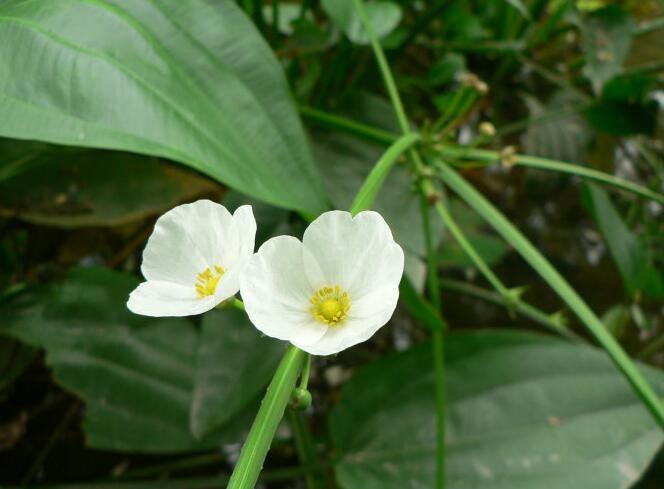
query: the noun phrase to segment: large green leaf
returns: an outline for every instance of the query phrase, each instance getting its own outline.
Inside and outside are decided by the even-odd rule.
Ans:
[[[197,436],[202,436],[225,423],[231,422],[234,416],[260,397],[274,372],[280,359],[284,352],[284,343],[267,338],[262,338],[256,329],[249,321],[245,312],[230,310],[213,311],[206,314],[203,319],[200,345],[198,349],[196,382],[194,387],[191,414],[191,422],[192,432]]]
[[[68,145],[119,149],[170,158],[190,166],[248,194],[279,206],[314,212],[325,209],[324,195],[284,75],[272,52],[233,0],[136,1],[132,0],[34,0],[29,2],[9,0],[0,2],[0,135],[23,139],[36,139]]]
[[[63,227],[119,225],[162,212],[180,203],[214,191],[218,186],[212,182],[188,170],[168,164],[156,158],[126,153],[84,149],[62,149],[58,147],[48,147],[36,152],[30,153],[21,159],[3,158],[4,154],[0,144],[0,172],[6,170],[7,177],[0,180],[0,215],[6,217],[17,217],[33,223]],[[13,146],[26,146],[21,142],[13,141]]]
[[[664,296],[664,281],[658,269],[653,265],[649,250],[641,241],[638,236],[631,231],[613,205],[606,191],[595,184],[586,183],[584,187],[584,195],[586,203],[605,239],[609,250],[623,279],[624,285],[628,294],[633,295],[643,292],[652,297],[656,298]]]
[[[19,295],[0,309],[4,321],[0,325],[0,333],[12,336],[31,345],[46,348],[46,362],[53,368],[56,379],[62,386],[80,396],[86,404],[85,430],[88,444],[96,448],[136,452],[173,452],[197,450],[215,447],[224,441],[237,441],[250,420],[240,416],[217,432],[199,440],[190,433],[189,426],[192,393],[196,379],[196,363],[199,335],[192,323],[185,319],[152,319],[130,313],[124,305],[128,294],[137,283],[134,277],[102,269],[84,268],[73,271],[65,282],[48,287],[35,295]]]
[[[472,332],[448,336],[446,343],[447,379],[447,486],[451,489],[558,489],[563,488],[626,489],[642,474],[662,443],[662,432],[605,355],[595,349],[537,335],[505,332]],[[337,479],[344,489],[420,489],[433,487],[435,468],[435,422],[434,378],[430,344],[424,343],[406,352],[381,359],[358,372],[342,389],[341,400],[331,415],[331,433],[341,456],[336,468]],[[664,373],[644,368],[644,372],[664,393]]]

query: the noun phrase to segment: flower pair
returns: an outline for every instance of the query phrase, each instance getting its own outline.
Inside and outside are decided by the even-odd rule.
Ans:
[[[353,217],[348,212],[334,211],[324,213],[308,226],[301,241],[291,236],[280,236],[267,240],[254,255],[256,224],[250,205],[239,207],[232,216],[224,206],[206,200],[176,207],[159,218],[144,250],[141,270],[146,280],[131,293],[127,306],[135,313],[153,316],[184,316],[204,313],[240,291],[249,319],[265,335],[288,341],[305,351],[319,355],[333,354],[368,339],[389,320],[396,306],[404,262],[403,251],[393,238],[388,225],[378,213],[366,210]]]

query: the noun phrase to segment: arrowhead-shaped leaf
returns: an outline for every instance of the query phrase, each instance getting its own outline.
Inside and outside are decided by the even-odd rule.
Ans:
[[[61,144],[126,150],[169,158],[190,166],[234,188],[275,205],[315,213],[325,209],[325,196],[281,67],[250,21],[233,0],[186,0],[172,1],[98,0],[25,1],[9,0],[0,3],[0,136],[41,140]]]
[[[446,340],[447,386],[447,487],[451,489],[556,489],[560,488],[625,489],[638,479],[657,452],[663,440],[662,431],[605,354],[592,348],[536,335],[508,332],[476,332],[450,335]],[[424,343],[406,352],[381,359],[356,374],[342,389],[342,397],[331,418],[331,432],[341,456],[335,470],[340,486],[346,489],[421,489],[434,487],[436,444],[434,381],[430,344]],[[644,372],[660,391],[664,391],[664,374],[644,367]]]

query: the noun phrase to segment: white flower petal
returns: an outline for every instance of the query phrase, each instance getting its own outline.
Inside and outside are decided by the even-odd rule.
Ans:
[[[253,252],[256,228],[251,206],[241,206],[232,217],[225,207],[208,200],[200,200],[191,204],[186,204],[176,207],[159,218],[145,248],[143,255],[142,271],[147,280],[132,293],[127,305],[133,312],[153,316],[184,316],[202,313],[234,295],[239,289],[239,276]],[[225,270],[212,295],[201,298],[196,290],[197,276],[209,268],[214,274],[217,266]]]
[[[389,321],[396,307],[399,293],[398,287],[383,287],[365,295],[359,300],[353,301],[347,318],[341,323],[333,327],[329,327],[327,332],[314,343],[302,344],[292,341],[295,345],[311,354],[320,355],[329,355],[338,353],[343,350],[367,340],[373,336],[377,331]]]
[[[179,317],[200,314],[214,308],[220,301],[214,296],[199,298],[193,286],[189,287],[169,282],[151,280],[140,284],[130,295],[127,306],[133,313],[149,316],[159,317],[174,316]]]
[[[347,290],[351,296],[357,299],[377,288],[388,285],[398,285],[403,273],[404,257],[401,247],[395,243],[389,227],[380,214],[372,211],[361,212],[353,218],[350,213],[341,211],[332,211],[323,214],[309,225],[304,234],[303,243],[307,251],[313,256],[320,269],[320,275],[308,271],[317,269],[307,260],[307,269],[312,285],[316,288],[326,285],[339,285]]]
[[[239,242],[238,244],[240,259],[246,261],[254,254],[255,238],[257,227],[252,208],[250,205],[243,205],[236,209],[232,217],[233,222],[238,232]]]
[[[302,256],[302,243],[292,236],[280,236],[266,241],[250,260],[240,278],[241,292],[247,314],[254,325],[265,335],[284,340],[293,341],[294,338],[304,343],[313,342],[325,334],[328,326],[314,321],[309,310],[311,297],[314,292],[305,274]]]
[[[194,284],[197,274],[209,267],[219,265],[225,268],[233,261],[237,259],[238,249],[238,232],[232,224],[232,217],[225,207],[208,200],[200,200],[191,204],[180,205],[169,211],[159,218],[144,250],[141,271],[147,280],[169,281],[183,285]]]
[[[257,228],[251,205],[245,205],[237,208],[232,217],[232,221],[233,225],[236,229],[238,238],[238,246],[233,263],[226,260],[226,266],[225,271],[214,294],[219,297],[224,300],[234,295],[239,291],[240,285],[240,277],[249,260],[252,256],[254,252],[256,229]]]

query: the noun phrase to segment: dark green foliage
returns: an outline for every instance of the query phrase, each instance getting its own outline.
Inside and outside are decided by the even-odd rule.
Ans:
[[[402,132],[353,0],[290,1],[180,0],[6,0],[0,3],[0,486],[222,488],[286,345],[259,335],[243,312],[226,306],[194,318],[149,318],[130,314],[125,305],[129,292],[139,283],[141,251],[158,215],[181,203],[208,197],[232,209],[250,203],[258,223],[256,246],[276,235],[301,236],[308,221],[327,209],[348,209],[376,161]],[[444,330],[447,377],[447,489],[660,489],[662,432],[605,354],[590,344],[585,328],[493,227],[443,184],[438,165],[449,165],[509,218],[602,319],[601,324],[633,359],[659,395],[663,395],[664,214],[656,196],[664,189],[662,122],[664,2],[591,0],[365,0],[366,10],[395,78],[423,166],[404,154],[386,179],[372,207],[384,216],[407,255],[397,314],[373,339],[335,357],[315,358],[307,391],[313,406],[300,412],[291,410],[276,435],[261,478],[265,487],[294,487],[300,478],[308,489],[434,488],[436,462],[435,373],[430,339]],[[502,296],[448,232],[434,209],[442,202],[476,252],[509,291]],[[428,183],[435,275],[448,285],[437,297],[428,281],[420,185]],[[582,167],[625,179],[649,191],[587,183],[573,169]],[[576,164],[563,174],[517,160],[515,154],[533,155]],[[562,340],[514,330],[544,327],[576,340]]]

